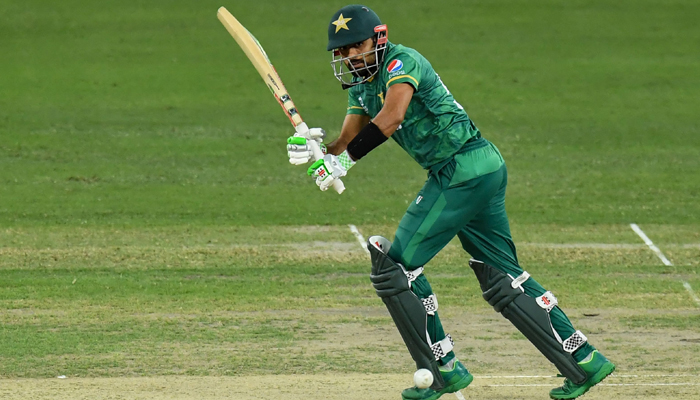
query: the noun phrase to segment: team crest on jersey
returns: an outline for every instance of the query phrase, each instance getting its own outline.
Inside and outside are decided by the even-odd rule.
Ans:
[[[401,70],[403,66],[403,62],[397,59],[392,61],[391,61],[387,68],[387,71],[391,73],[391,72],[395,72]]]

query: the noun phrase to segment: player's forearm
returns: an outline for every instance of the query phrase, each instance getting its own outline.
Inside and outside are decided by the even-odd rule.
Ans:
[[[338,155],[345,151],[348,145],[357,135],[361,130],[370,120],[369,116],[354,114],[347,114],[342,127],[340,136],[335,140],[327,145],[327,152],[330,154]]]
[[[387,92],[386,96],[386,100],[381,110],[372,121],[382,132],[385,136],[390,137],[399,127],[403,121],[410,102],[414,93],[414,88],[410,85],[406,83],[400,83],[390,87]]]
[[[338,155],[345,151],[349,142],[357,135],[357,131],[354,134],[345,132],[341,132],[341,135],[335,140],[327,144],[327,153],[329,154]]]
[[[385,113],[383,109],[372,121],[382,132],[385,136],[390,137],[399,127],[403,120],[403,115],[399,115],[399,113],[386,112]]]

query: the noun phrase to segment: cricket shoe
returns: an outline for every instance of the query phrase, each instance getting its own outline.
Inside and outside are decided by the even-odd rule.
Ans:
[[[442,369],[446,367],[440,367],[440,372],[445,383],[445,387],[441,391],[436,391],[430,388],[421,389],[414,387],[403,390],[402,395],[403,400],[435,400],[447,393],[453,393],[465,388],[473,381],[473,377],[462,363],[455,358],[451,369]]]
[[[590,388],[599,383],[608,376],[615,370],[615,365],[596,350],[594,349],[589,360],[578,363],[586,374],[587,380],[581,384],[574,384],[570,379],[565,379],[564,384],[560,387],[550,390],[550,398],[557,400],[574,399],[586,393]]]

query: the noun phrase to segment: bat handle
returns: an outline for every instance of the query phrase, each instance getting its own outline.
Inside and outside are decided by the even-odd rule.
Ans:
[[[332,185],[334,189],[338,194],[342,194],[344,192],[345,188],[344,184],[341,179],[339,179],[339,178],[335,180]]]
[[[314,160],[316,161],[323,158],[324,155],[318,143],[314,140],[309,140],[307,142],[310,146],[313,152]],[[346,189],[343,183],[340,179],[336,179],[333,183],[333,187],[339,195]],[[305,122],[301,122],[301,123],[294,127],[298,133],[303,135],[308,132],[308,128]]]

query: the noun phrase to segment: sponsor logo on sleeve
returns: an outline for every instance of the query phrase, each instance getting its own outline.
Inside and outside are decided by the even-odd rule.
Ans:
[[[395,59],[388,64],[387,70],[389,73],[396,72],[402,69],[403,67],[403,62],[397,59]]]

